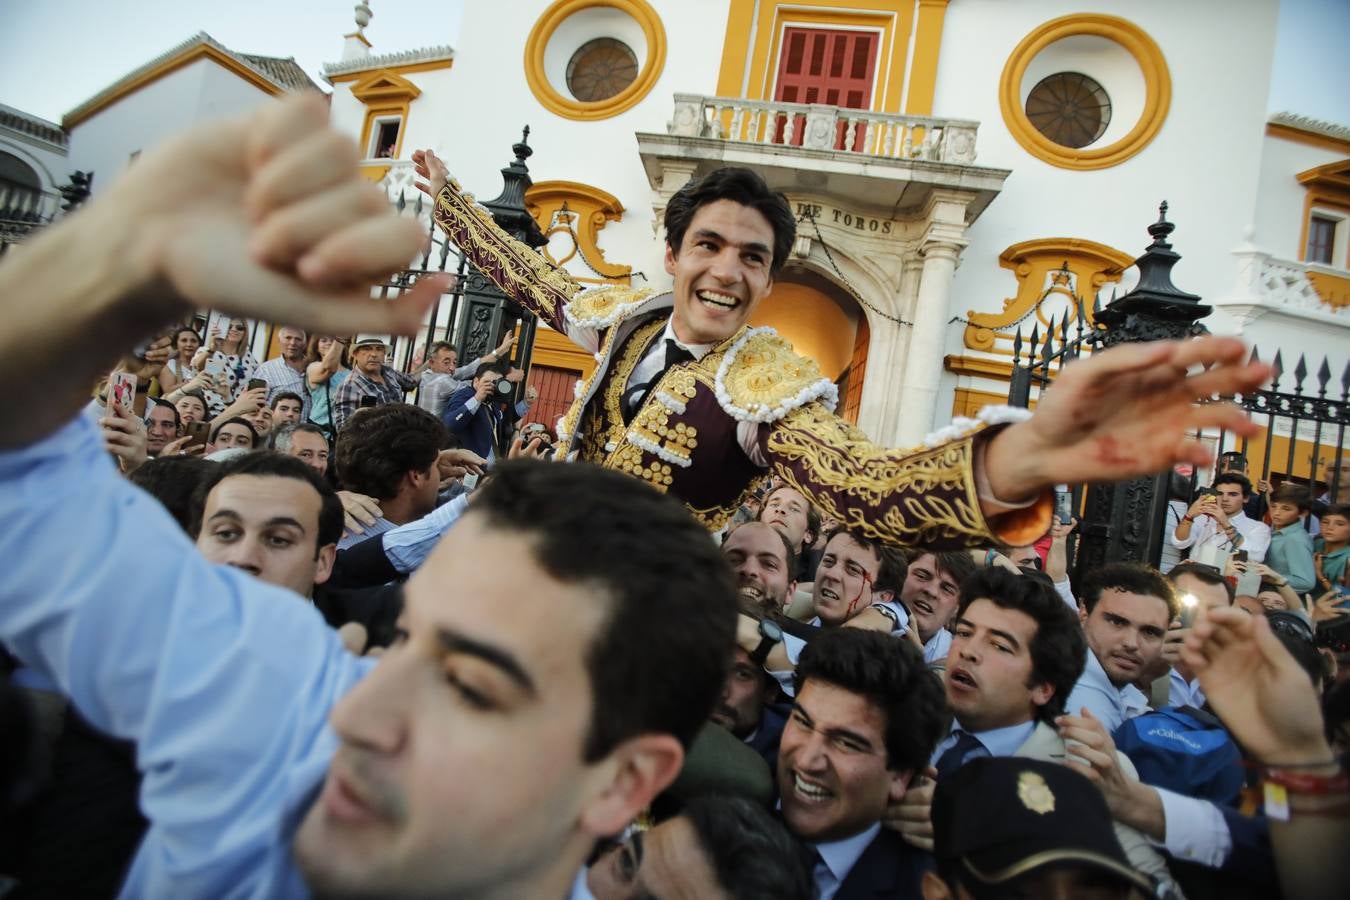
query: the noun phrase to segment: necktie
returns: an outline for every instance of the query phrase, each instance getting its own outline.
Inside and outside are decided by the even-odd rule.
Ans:
[[[939,758],[935,766],[938,780],[942,779],[954,772],[971,757],[989,755],[987,749],[978,739],[968,732],[958,729],[956,743],[945,751]]]
[[[633,386],[626,390],[621,404],[625,422],[629,422],[645,401],[647,395],[671,367],[680,363],[694,360],[693,354],[672,339],[666,339],[665,344],[665,358],[663,366],[650,380]]]

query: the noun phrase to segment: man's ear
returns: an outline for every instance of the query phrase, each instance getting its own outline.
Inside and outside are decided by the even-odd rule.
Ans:
[[[664,262],[664,267],[667,274],[674,276],[675,272],[677,253],[670,243],[668,239],[665,245]]]
[[[335,561],[337,546],[334,542],[319,548],[316,561],[314,584],[319,585],[324,583],[330,578]]]
[[[1085,625],[1089,614],[1086,605],[1080,601],[1078,608],[1078,612],[1081,624]]]
[[[674,781],[683,766],[684,750],[673,734],[643,734],[622,742],[607,758],[595,766],[595,774],[599,781],[598,790],[581,811],[580,824],[587,833],[597,838],[617,835],[640,813],[649,806],[654,798]]]
[[[1030,687],[1030,698],[1033,704],[1037,707],[1042,707],[1049,703],[1055,694],[1054,686],[1049,682],[1033,683]]]
[[[896,592],[892,588],[872,591],[872,603],[888,602],[894,599]]]
[[[915,774],[914,770],[893,771],[888,771],[891,778],[888,793],[888,804],[895,804],[900,802],[906,793]]]

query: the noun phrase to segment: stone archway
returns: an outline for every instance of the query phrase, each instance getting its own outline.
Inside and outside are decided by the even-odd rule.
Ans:
[[[852,422],[857,423],[862,387],[865,377],[870,333],[866,315],[851,295],[832,280],[802,265],[791,265],[780,274],[770,294],[756,310],[749,321],[752,326],[772,326],[803,355],[816,360],[825,376],[840,387],[839,413]]]

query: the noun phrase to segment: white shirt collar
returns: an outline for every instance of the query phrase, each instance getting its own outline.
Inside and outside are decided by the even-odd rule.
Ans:
[[[567,900],[595,900],[594,895],[590,892],[587,881],[588,873],[588,867],[583,866],[579,871],[574,881]]]

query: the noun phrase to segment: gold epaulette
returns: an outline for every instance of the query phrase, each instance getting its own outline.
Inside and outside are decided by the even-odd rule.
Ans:
[[[736,420],[765,423],[777,421],[793,409],[814,401],[820,401],[832,412],[837,404],[837,390],[834,384],[824,377],[815,361],[800,355],[773,328],[749,328],[726,353],[719,367],[715,382],[716,395],[722,408]]]
[[[580,328],[607,329],[633,312],[656,293],[650,288],[635,288],[619,285],[613,285],[586,290],[573,296],[565,308],[564,315],[569,323]]]

